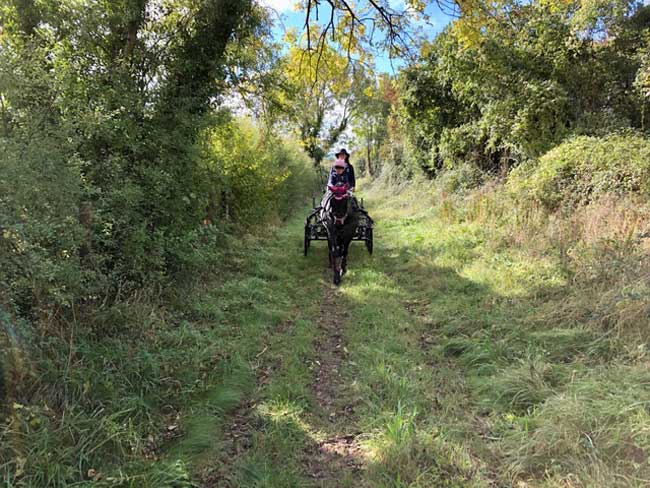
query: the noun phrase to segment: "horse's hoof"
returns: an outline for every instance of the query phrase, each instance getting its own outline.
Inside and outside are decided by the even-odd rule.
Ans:
[[[340,285],[342,273],[339,271],[340,272],[335,271],[334,274],[333,280],[333,284],[337,286]]]

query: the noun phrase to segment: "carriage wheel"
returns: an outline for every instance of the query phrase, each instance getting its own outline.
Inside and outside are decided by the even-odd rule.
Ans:
[[[309,247],[310,247],[310,231],[309,226],[305,226],[304,239],[304,256],[307,256]]]
[[[372,256],[373,250],[373,231],[371,227],[366,229],[366,237],[365,241],[366,247],[370,255],[371,254]]]

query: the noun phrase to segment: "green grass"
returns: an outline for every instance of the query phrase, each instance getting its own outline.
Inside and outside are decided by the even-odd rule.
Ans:
[[[626,336],[624,348],[620,337],[603,330],[597,321],[575,321],[547,311],[575,304],[588,290],[571,284],[562,262],[552,249],[545,253],[531,253],[524,247],[500,245],[504,237],[497,225],[450,216],[446,203],[422,197],[423,187],[395,196],[375,189],[367,200],[377,221],[375,257],[356,254],[351,261],[353,270],[342,287],[353,314],[349,348],[357,363],[347,371],[366,401],[359,415],[374,460],[367,473],[370,486],[613,486],[643,486],[650,477],[646,439],[650,394],[647,360],[630,359],[627,348],[644,348],[636,336]]]
[[[331,399],[337,410],[349,405],[354,413],[328,419],[313,394],[314,364],[326,333],[318,327],[324,290],[329,286],[324,243],[314,243],[307,258],[302,258],[302,220],[297,218],[265,239],[251,237],[235,244],[225,259],[229,267],[172,296],[174,311],[145,309],[140,303],[110,313],[117,332],[99,338],[79,337],[73,342],[52,340],[52,347],[69,351],[72,367],[48,369],[51,399],[61,387],[78,403],[67,407],[65,419],[54,416],[44,407],[18,406],[2,435],[20,445],[3,481],[6,486],[81,486],[186,487],[210,482],[218,486],[260,488],[324,486],[413,487],[601,487],[645,486],[650,478],[650,372],[642,318],[645,305],[640,268],[622,262],[616,281],[604,282],[593,274],[579,280],[588,264],[587,255],[603,259],[594,247],[572,256],[572,269],[558,251],[522,237],[513,244],[495,209],[478,219],[469,209],[472,201],[442,199],[431,186],[396,194],[376,188],[366,192],[366,203],[376,221],[374,256],[357,242],[352,247],[348,273],[334,295],[336,305],[349,311],[339,330],[347,352],[341,365],[343,381]],[[322,440],[358,432],[358,460],[366,467],[358,474],[339,469],[338,479],[322,483],[310,477],[309,458]],[[235,452],[228,433],[234,421],[245,424],[238,433],[247,438]],[[171,426],[183,435],[172,440],[163,435]]]
[[[260,422],[269,423],[267,405],[283,402],[302,408],[309,403],[308,390],[311,376],[304,359],[312,356],[313,329],[312,322],[322,286],[322,272],[314,260],[295,259],[303,244],[294,238],[301,231],[301,218],[296,218],[288,228],[274,230],[271,236],[231,239],[218,269],[198,276],[196,282],[161,297],[174,305],[164,307],[147,297],[101,310],[72,337],[51,336],[35,373],[43,387],[31,405],[15,405],[2,431],[2,483],[7,486],[69,486],[182,487],[199,481],[204,474],[216,469],[231,415],[240,405],[254,402]],[[249,461],[233,464],[223,472],[243,481],[243,470],[264,471],[280,457],[291,457],[294,453],[293,442],[288,443],[285,431],[271,429],[251,451]],[[271,380],[264,390],[258,390],[258,380],[268,369]],[[294,461],[295,480],[302,478],[300,464]],[[278,476],[289,476],[286,464],[282,465]],[[253,482],[249,486],[279,486],[273,480],[266,485]],[[292,355],[284,353],[290,343]],[[231,486],[248,486],[242,482]]]
[[[216,477],[226,486],[263,487],[303,486],[305,481],[300,459],[303,446],[310,442],[310,426],[305,424],[303,413],[309,408],[311,373],[306,361],[314,355],[313,343],[316,332],[313,322],[318,312],[318,299],[322,288],[322,274],[316,256],[304,260],[299,254],[301,243],[296,237],[302,229],[302,220],[295,219],[291,225],[264,241],[255,240],[242,254],[239,272],[200,300],[201,308],[210,309],[211,299],[219,303],[217,316],[222,316],[230,328],[221,347],[236,353],[249,381],[235,382],[234,388],[221,393],[213,389],[207,402],[191,415],[190,425],[182,439],[166,453],[165,458],[191,460],[196,473],[201,472],[204,478]],[[216,414],[227,413],[242,402],[252,406],[242,421],[248,424],[250,444],[233,459],[222,441],[223,433],[228,427],[228,419]]]

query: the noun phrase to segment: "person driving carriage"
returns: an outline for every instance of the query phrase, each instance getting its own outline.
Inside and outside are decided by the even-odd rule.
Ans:
[[[344,149],[340,149],[335,155],[337,159],[334,163],[331,169],[327,184],[327,187],[345,184],[349,185],[349,191],[354,191],[356,184],[354,169],[350,162],[350,154]]]
[[[332,189],[336,187],[346,187],[353,201],[354,210],[358,209],[358,204],[352,192],[354,189],[356,182],[354,173],[354,169],[349,162],[350,155],[344,148],[334,155],[337,157],[330,171],[328,179],[325,193],[321,201],[321,207],[325,208],[332,195]]]

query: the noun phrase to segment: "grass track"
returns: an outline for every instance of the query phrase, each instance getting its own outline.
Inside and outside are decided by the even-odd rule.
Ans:
[[[547,256],[531,256],[523,249],[494,246],[489,230],[470,223],[446,223],[435,204],[417,201],[417,195],[386,196],[376,192],[366,199],[377,224],[373,257],[358,242],[352,245],[349,271],[338,290],[330,286],[324,245],[314,244],[307,259],[301,256],[302,221],[298,218],[245,258],[237,275],[215,291],[215,300],[228,290],[219,308],[239,335],[228,347],[239,352],[233,391],[213,393],[229,414],[212,421],[209,397],[202,411],[206,429],[188,427],[186,437],[169,453],[193,461],[202,486],[272,487],[347,486],[392,487],[531,487],[644,486],[649,469],[646,461],[649,387],[647,364],[624,357],[617,340],[575,323],[540,320],[540,313],[554,305],[569,288],[557,262]]]

